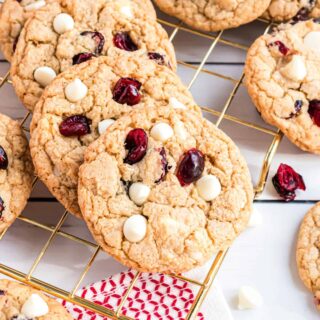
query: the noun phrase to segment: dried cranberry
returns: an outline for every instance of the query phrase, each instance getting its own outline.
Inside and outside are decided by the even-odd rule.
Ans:
[[[159,65],[166,65],[165,59],[164,56],[156,52],[150,52],[149,51],[148,56],[151,60],[155,60]]]
[[[289,117],[285,118],[288,119],[290,119],[297,116],[300,112],[302,108],[303,104],[303,101],[301,100],[296,100],[294,106],[295,111],[291,113]]]
[[[301,8],[296,15],[296,16],[293,17],[291,21],[291,24],[295,24],[301,21],[305,21],[309,19],[310,17],[310,11],[309,9],[304,7],[305,8]]]
[[[95,53],[97,55],[101,54],[102,51],[104,47],[105,41],[104,35],[97,31],[86,31],[81,33],[81,36],[87,36],[87,35],[91,36],[92,39],[96,42],[96,46]]]
[[[141,83],[138,81],[134,79],[130,78],[123,78],[119,79],[115,86],[113,90],[113,99],[117,102],[121,104],[127,104],[131,106],[138,104],[140,102],[141,98],[139,91],[141,87]]]
[[[1,296],[5,295],[5,291],[4,290],[0,290],[0,296]]]
[[[320,100],[313,100],[309,102],[309,107],[308,111],[313,121],[316,125],[320,127]]]
[[[178,168],[177,175],[181,185],[184,186],[188,185],[198,180],[201,176],[203,172],[204,168],[204,155],[198,150],[194,148],[186,152],[183,156]]]
[[[274,46],[278,47],[279,52],[283,55],[286,56],[290,50],[284,43],[278,40],[269,44],[269,47],[274,47]]]
[[[60,124],[59,129],[60,133],[64,136],[68,137],[73,136],[82,136],[90,133],[91,132],[90,125],[91,121],[86,117],[81,115],[75,115],[67,118]]]
[[[0,197],[0,218],[1,218],[3,213],[5,209],[5,207],[3,199]]]
[[[93,57],[95,57],[95,54],[87,52],[83,53],[80,53],[74,56],[73,59],[73,65],[81,64],[82,63],[89,60]]]
[[[286,201],[290,201],[294,200],[296,196],[295,191],[299,189],[302,190],[307,190],[302,176],[297,173],[293,168],[285,164],[281,164],[278,169],[277,174],[273,177],[272,181],[275,188],[279,195]]]
[[[126,163],[131,165],[136,163],[142,160],[146,154],[148,143],[148,137],[146,133],[143,129],[138,128],[130,131],[127,136],[125,142],[125,147],[127,151],[128,149],[128,153],[124,161]]]
[[[8,158],[6,153],[2,146],[0,146],[0,169],[4,169],[3,170],[7,169],[8,165]]]
[[[160,178],[156,181],[154,182],[157,184],[161,182],[164,178],[168,172],[170,168],[168,164],[167,158],[166,156],[166,152],[164,148],[162,147],[159,152],[161,157],[162,174],[161,174]]]
[[[123,33],[118,33],[114,35],[113,42],[116,47],[123,50],[130,51],[134,51],[138,50],[138,48],[131,38],[128,32],[121,32]]]

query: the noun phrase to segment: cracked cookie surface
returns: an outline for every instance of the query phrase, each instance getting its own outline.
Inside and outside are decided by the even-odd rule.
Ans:
[[[29,19],[20,35],[15,54],[12,62],[11,75],[16,93],[27,108],[31,111],[39,99],[45,86],[58,74],[73,65],[93,57],[107,54],[109,48],[116,47],[120,50],[155,52],[161,54],[164,58],[174,69],[176,65],[174,50],[166,32],[155,20],[154,14],[141,9],[141,2],[128,0],[112,1],[98,0],[94,1],[78,0],[59,0],[48,4],[40,10],[36,11],[31,19]],[[42,69],[39,78],[37,72],[40,67]]]
[[[246,226],[250,215],[253,193],[250,176],[246,163],[235,144],[221,131],[208,121],[192,111],[165,107],[145,109],[143,113],[135,110],[116,121],[105,134],[89,146],[85,154],[85,163],[80,167],[79,180],[79,203],[88,226],[97,241],[103,249],[125,265],[143,271],[180,273],[204,264],[217,250],[227,248]],[[143,158],[134,164],[130,163],[132,152],[128,138],[136,130],[144,131],[148,139],[146,152]],[[203,189],[199,184],[203,177],[210,177],[215,181],[215,188]],[[200,165],[197,161],[200,154],[205,159],[202,171],[198,172]],[[164,123],[172,129],[165,129],[159,136],[159,123],[164,128]],[[138,220],[142,228],[133,228],[132,219]],[[209,189],[216,194],[210,200],[206,197]],[[184,156],[192,153],[193,164]],[[185,181],[197,173],[197,179]],[[143,198],[144,190],[149,190],[149,194]],[[137,184],[144,187],[135,191]],[[171,131],[171,135],[163,134]],[[144,220],[146,225],[141,225]]]
[[[17,282],[6,280],[0,280],[0,319],[5,320],[31,320],[35,319],[48,320],[72,320],[71,316],[64,307],[52,298],[49,297],[37,290],[23,284]],[[32,313],[39,314],[39,309],[44,307],[46,309],[47,304],[47,313],[39,317],[37,316],[31,317]],[[26,308],[25,304],[32,295],[36,295],[35,299],[33,299],[34,305]],[[27,314],[23,314],[24,310]],[[34,307],[37,310],[33,310]],[[45,313],[45,309],[42,313]]]
[[[234,28],[252,21],[259,17],[268,7],[271,0],[203,0],[199,1],[187,0],[154,0],[160,9],[168,14],[176,17],[192,27],[204,31],[218,31],[231,28]]]
[[[304,17],[316,18],[320,17],[320,0],[272,0],[269,7],[262,17],[268,19],[280,22],[289,20],[295,17],[301,13]]]
[[[99,123],[107,119],[115,119],[135,108],[168,105],[173,98],[175,103],[179,102],[191,109],[200,111],[189,92],[181,82],[177,75],[168,68],[159,64],[142,54],[132,54],[122,51],[111,49],[108,56],[100,57],[71,68],[59,76],[48,86],[36,107],[31,126],[31,139],[30,144],[31,152],[37,173],[57,199],[71,212],[77,216],[81,216],[77,198],[78,170],[83,160],[83,153],[89,144],[99,137]],[[90,123],[90,133],[79,136],[63,136],[58,128],[64,119],[75,115],[85,116]],[[122,78],[129,78],[142,84],[137,95],[141,97],[139,102],[134,100],[130,105],[125,102],[126,93],[119,99],[114,100],[115,88],[121,88],[117,82]],[[68,100],[65,93],[68,85],[76,79],[80,79],[87,88],[87,94],[83,99],[75,103]],[[132,90],[132,84],[128,83],[128,87]]]
[[[28,142],[18,122],[11,119],[4,115],[0,114],[0,191],[0,232],[1,232],[11,225],[20,214],[24,208],[31,193],[33,176],[33,168],[28,145]]]
[[[262,36],[256,40],[249,50],[245,68],[246,83],[249,94],[258,110],[266,122],[277,127],[295,144],[303,150],[314,153],[320,154],[320,72],[320,61],[318,47],[318,41],[320,41],[320,25],[312,21],[312,20],[294,24],[281,25],[279,30],[275,30],[272,34]]]
[[[308,289],[314,293],[318,309],[320,309],[320,263],[319,259],[320,247],[320,203],[318,203],[307,213],[302,222],[299,233],[297,243],[297,247],[296,256],[298,269],[300,277],[303,282]]]

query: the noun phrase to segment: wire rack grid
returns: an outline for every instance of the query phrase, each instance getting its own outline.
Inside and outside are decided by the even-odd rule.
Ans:
[[[0,273],[14,279],[32,286],[54,296],[65,300],[112,319],[133,320],[133,319],[122,314],[123,308],[131,291],[139,278],[141,272],[136,272],[134,277],[120,303],[116,310],[112,310],[93,303],[76,295],[77,290],[78,290],[98,255],[100,248],[97,244],[64,231],[61,229],[69,213],[65,211],[56,225],[49,225],[27,217],[23,213],[19,218],[19,220],[48,232],[49,237],[36,258],[28,272],[23,272],[0,263]],[[217,111],[208,107],[202,107],[203,111],[207,112],[217,118],[215,125],[220,126],[223,121],[227,120],[272,136],[272,141],[265,153],[264,160],[261,167],[259,179],[255,189],[255,199],[261,194],[265,186],[270,166],[277,149],[282,138],[282,134],[278,131],[274,131],[236,117],[226,113],[239,89],[243,84],[244,75],[237,79],[204,68],[210,55],[219,43],[246,51],[248,47],[239,43],[225,39],[223,31],[213,35],[196,31],[184,26],[182,22],[174,23],[162,19],[158,19],[162,25],[173,29],[170,36],[172,42],[179,32],[183,31],[198,37],[204,38],[210,41],[209,49],[205,53],[200,63],[194,64],[183,61],[178,61],[178,64],[187,68],[193,69],[195,73],[188,85],[189,90],[194,85],[201,73],[203,73],[232,82],[233,87],[221,111]],[[52,285],[33,276],[34,272],[49,248],[54,239],[59,236],[68,241],[76,242],[84,246],[93,248],[93,254],[86,265],[81,275],[70,292]],[[225,250],[218,253],[203,281],[196,281],[180,275],[172,275],[172,277],[185,281],[198,287],[199,289],[187,315],[186,319],[194,319],[196,316],[223,262],[228,250]],[[0,78],[0,89],[7,83],[11,84],[8,73]],[[26,132],[30,132],[25,123],[32,114],[28,113],[21,122],[22,127]],[[266,34],[270,30],[272,23],[261,20],[265,25],[265,30]],[[34,178],[33,187],[37,182],[37,178]],[[0,241],[5,234],[6,230],[0,236]]]

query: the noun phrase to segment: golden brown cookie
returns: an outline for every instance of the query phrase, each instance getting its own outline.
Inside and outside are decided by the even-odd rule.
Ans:
[[[210,122],[191,110],[175,109],[164,106],[142,110],[135,110],[119,119],[96,141],[90,145],[85,153],[85,160],[79,171],[79,204],[86,222],[95,239],[103,249],[125,265],[143,271],[152,272],[181,273],[202,265],[218,250],[228,248],[246,226],[250,215],[253,197],[253,192],[249,171],[245,161],[232,140]]]

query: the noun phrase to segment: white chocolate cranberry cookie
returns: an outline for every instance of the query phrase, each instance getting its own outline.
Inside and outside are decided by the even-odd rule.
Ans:
[[[268,7],[270,3],[270,0],[203,0],[199,1],[189,0],[154,0],[160,9],[168,14],[176,17],[192,27],[204,31],[218,31],[231,28],[234,28],[252,21],[259,17]]]
[[[182,84],[177,75],[168,68],[160,65],[148,56],[129,53],[111,48],[108,56],[102,57],[85,62],[69,69],[58,77],[48,86],[35,109],[31,129],[31,152],[37,173],[40,178],[59,201],[73,214],[81,216],[77,198],[78,172],[79,167],[83,160],[83,155],[87,146],[99,137],[115,119],[133,109],[171,104],[177,108],[182,107],[200,111],[190,93]]]
[[[95,239],[103,249],[125,265],[142,271],[180,273],[204,264],[216,250],[228,248],[233,241],[246,226],[250,216],[253,194],[248,168],[238,149],[229,137],[200,115],[189,110],[175,109],[166,106],[133,111],[118,120],[96,141],[89,146],[85,154],[84,164],[80,167],[79,180],[79,204],[85,220]]]
[[[281,25],[279,30],[275,30],[272,34],[262,36],[256,40],[249,50],[245,68],[246,82],[249,93],[254,103],[265,121],[277,127],[295,144],[304,151],[320,154],[320,59],[319,51],[320,33],[320,24],[309,20],[293,24]]]
[[[33,176],[33,168],[28,145],[28,142],[18,122],[11,119],[4,115],[0,114],[0,233],[10,226],[21,213],[24,208],[31,193]]]
[[[72,318],[65,308],[53,299],[45,295],[39,291],[17,282],[6,280],[0,280],[0,320],[34,320],[38,319],[45,320],[72,320]]]
[[[315,296],[315,304],[320,311],[320,263],[319,259],[320,249],[320,203],[318,203],[310,210],[304,218],[301,225],[298,237],[297,246],[296,256],[298,269],[301,279],[307,288],[312,291]]]
[[[320,0],[272,0],[268,9],[263,15],[262,17],[268,19],[279,22],[283,21],[287,21],[291,19],[297,21],[302,20],[306,20],[309,18],[316,18],[320,17]]]
[[[57,0],[5,0],[0,13],[0,46],[6,59],[9,61],[11,61],[20,33],[27,19],[31,17],[34,11],[39,10],[47,4]],[[141,10],[144,10],[151,17],[155,17],[155,13],[154,9],[150,0],[121,0],[118,2],[122,2],[125,9],[123,10],[128,10],[130,1],[134,1],[135,3],[140,4]],[[117,0],[110,0],[115,1]]]
[[[141,2],[124,0],[116,1],[97,0],[93,1],[83,0],[56,0],[34,13],[33,17],[27,22],[20,36],[12,63],[11,73],[14,87],[18,96],[29,110],[33,110],[45,87],[54,79],[56,75],[74,65],[102,55],[106,55],[109,48],[115,48],[135,54],[138,50],[147,52],[151,55],[156,55],[159,63],[167,64],[175,68],[176,64],[174,50],[166,32],[149,13],[141,9]]]

